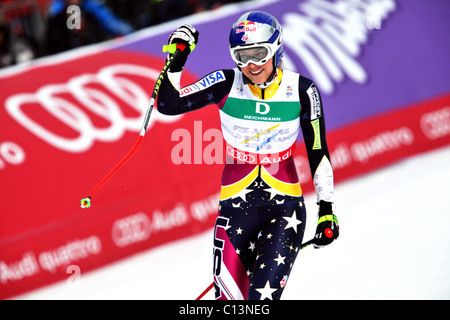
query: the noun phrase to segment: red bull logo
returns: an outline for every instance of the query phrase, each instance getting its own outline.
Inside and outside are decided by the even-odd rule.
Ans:
[[[247,20],[246,20],[242,22],[237,25],[237,27],[249,26],[251,25],[255,26],[256,25],[255,22]]]
[[[247,32],[252,32],[256,31],[256,23],[251,21],[245,20],[237,25],[236,28],[236,33]]]

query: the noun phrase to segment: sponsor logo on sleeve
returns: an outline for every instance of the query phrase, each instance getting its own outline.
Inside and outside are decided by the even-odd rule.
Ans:
[[[201,90],[205,89],[219,82],[224,81],[225,81],[225,77],[223,71],[217,71],[208,75],[196,82],[197,87]]]
[[[310,100],[311,110],[311,121],[316,119],[320,117],[321,115],[321,108],[319,94],[317,88],[313,83],[308,89],[307,91],[306,91]]]

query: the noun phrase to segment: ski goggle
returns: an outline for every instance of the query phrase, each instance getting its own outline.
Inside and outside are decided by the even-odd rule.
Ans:
[[[232,57],[232,58],[239,67],[246,67],[249,63],[253,63],[259,66],[263,65],[268,62],[273,55],[272,50],[269,44],[256,44],[258,45],[244,46],[237,46],[229,49]]]

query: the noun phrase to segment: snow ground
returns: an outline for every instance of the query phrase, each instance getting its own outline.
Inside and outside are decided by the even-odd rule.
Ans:
[[[319,250],[309,247],[300,252],[282,297],[286,300],[313,299],[450,299],[450,232],[446,230],[450,223],[450,146],[435,151],[409,158],[387,168],[338,184],[335,189],[336,197],[336,211],[340,226],[340,237],[334,244]],[[73,283],[61,282],[20,296],[15,299],[151,299],[172,300],[181,299],[194,300],[212,281],[212,229],[199,235],[178,241],[144,252],[94,271],[81,275],[80,281]],[[311,239],[315,231],[316,215],[315,195],[307,194],[305,198],[308,216],[305,240]],[[203,299],[213,299],[212,289]]]

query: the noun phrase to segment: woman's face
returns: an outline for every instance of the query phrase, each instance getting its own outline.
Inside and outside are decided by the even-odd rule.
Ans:
[[[264,65],[260,66],[257,65],[250,62],[246,67],[242,67],[241,70],[244,75],[251,81],[255,84],[262,84],[268,80],[271,75],[273,71],[273,61],[274,57],[273,57],[267,61]]]

